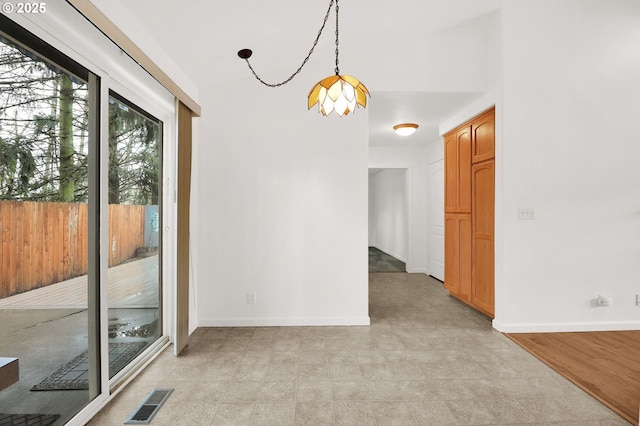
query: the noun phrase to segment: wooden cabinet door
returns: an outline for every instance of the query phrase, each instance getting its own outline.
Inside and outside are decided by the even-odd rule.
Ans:
[[[457,214],[445,214],[445,263],[444,261],[445,268],[444,287],[453,295],[458,295],[459,279],[459,248],[458,239],[459,241],[457,219]]]
[[[445,136],[444,146],[445,154],[445,212],[452,213],[471,213],[471,126],[467,126]]]
[[[458,159],[457,146],[455,134],[451,134],[446,135],[444,141],[444,156],[445,162],[444,166],[445,172],[445,212],[450,213],[457,212],[458,171]]]
[[[495,156],[495,110],[491,109],[473,120],[472,125],[473,138],[472,143],[472,162],[476,163],[494,158]]]
[[[471,214],[445,214],[445,286],[450,292],[454,296],[469,303],[471,299],[471,240],[472,236],[471,231]]]
[[[457,212],[464,213],[471,213],[471,192],[472,188],[471,173],[471,143],[472,131],[471,126],[467,126],[457,131],[456,137],[458,152],[458,180],[457,205]]]
[[[495,164],[494,159],[482,163],[474,164],[472,168],[473,195],[472,236],[472,281],[471,304],[487,315],[494,317],[495,298],[494,293],[494,208],[495,192],[494,188]]]

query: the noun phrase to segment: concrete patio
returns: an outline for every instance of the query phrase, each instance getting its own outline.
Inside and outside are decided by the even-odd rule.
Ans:
[[[25,414],[58,414],[62,416],[53,424],[60,425],[65,423],[89,402],[89,392],[85,390],[61,390],[32,392],[31,388],[88,348],[87,285],[86,275],[0,300],[0,357],[19,357],[20,381],[0,391],[0,413]],[[154,256],[126,263],[109,269],[108,297],[109,315],[109,342],[155,341],[156,328],[147,326],[158,322],[158,257]],[[150,337],[136,331],[146,326],[154,332]]]

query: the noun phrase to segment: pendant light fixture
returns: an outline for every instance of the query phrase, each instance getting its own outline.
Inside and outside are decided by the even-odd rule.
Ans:
[[[269,87],[279,87],[291,81],[302,69],[309,59],[314,50],[325,27],[335,1],[336,28],[335,33],[335,74],[325,78],[312,87],[308,96],[308,109],[317,104],[321,114],[327,116],[334,111],[340,116],[347,115],[355,111],[358,106],[367,107],[367,95],[371,96],[366,87],[357,78],[347,75],[341,75],[339,68],[339,9],[338,0],[331,0],[322,25],[307,55],[300,66],[292,75],[282,82],[273,84],[266,82],[257,75],[249,61],[253,51],[249,49],[243,49],[238,52],[238,56],[246,61],[249,68],[258,81]]]

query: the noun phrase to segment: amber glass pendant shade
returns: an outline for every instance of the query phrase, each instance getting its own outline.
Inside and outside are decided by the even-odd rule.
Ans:
[[[325,117],[334,111],[340,116],[345,116],[354,111],[358,105],[366,108],[368,91],[366,87],[357,79],[351,76],[345,75],[333,75],[318,82],[311,90],[308,96],[308,110],[317,103],[319,106],[319,110]]]

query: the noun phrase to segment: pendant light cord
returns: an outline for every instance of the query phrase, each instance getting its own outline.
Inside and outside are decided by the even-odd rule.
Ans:
[[[336,57],[335,62],[336,66],[335,70],[335,74],[338,75],[340,74],[339,69],[339,9],[338,0],[334,0],[336,1],[336,22],[335,37],[336,35],[335,44],[336,48],[335,49],[335,53]]]
[[[311,48],[298,69],[290,76],[285,80],[279,83],[269,83],[260,78],[255,71],[249,61],[248,57],[244,58],[249,68],[257,80],[266,86],[271,87],[279,87],[291,81],[295,76],[299,74],[308,61],[314,50],[326,25],[332,8],[335,1],[336,7],[336,32],[335,30],[336,39],[335,43],[336,47],[335,51],[336,55],[336,66],[335,71],[337,76],[339,73],[339,61],[338,57],[339,49],[339,42],[338,38],[339,34],[338,25],[338,14],[339,10],[338,1],[339,0],[330,0],[329,6],[324,18],[323,23],[315,39]]]

